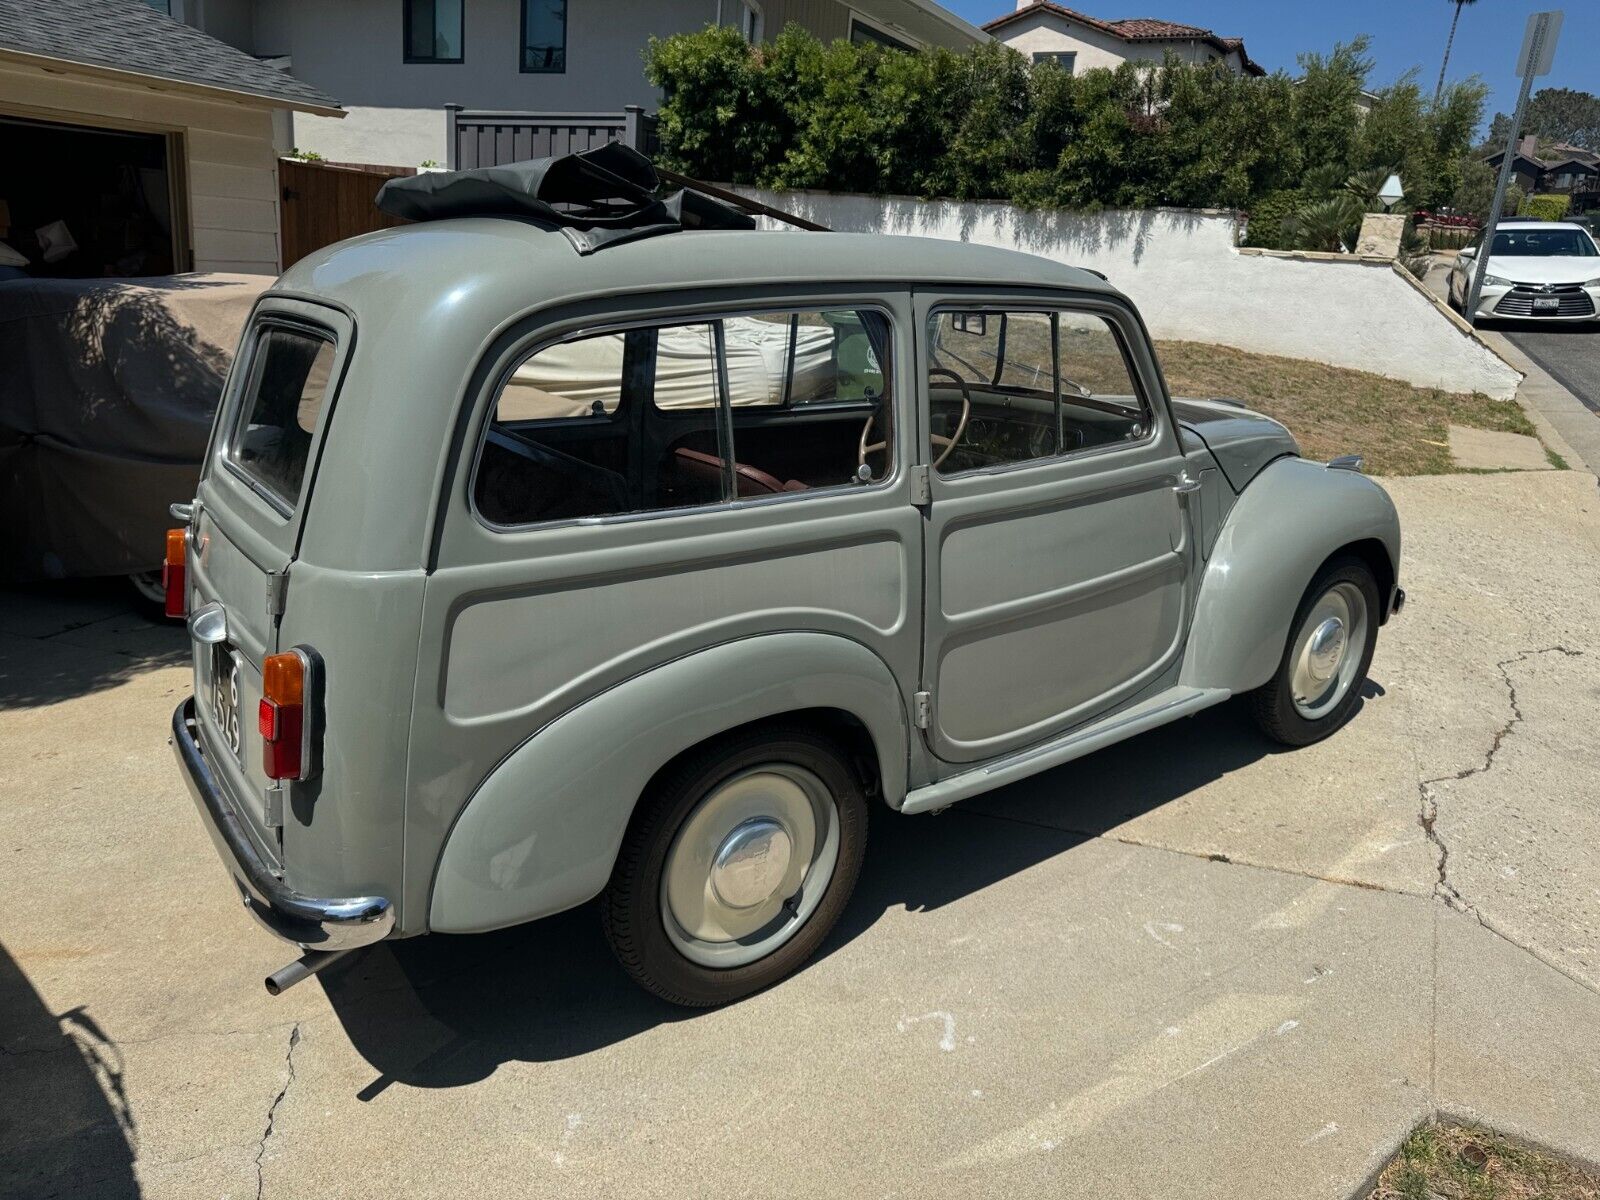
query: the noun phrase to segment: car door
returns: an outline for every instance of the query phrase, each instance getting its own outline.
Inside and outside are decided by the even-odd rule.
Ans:
[[[928,477],[923,675],[928,743],[937,757],[967,763],[1017,749],[1079,724],[1169,680],[1179,658],[1194,582],[1194,534],[1178,436],[1142,326],[1129,306],[1110,297],[921,293],[917,300],[918,378]]]

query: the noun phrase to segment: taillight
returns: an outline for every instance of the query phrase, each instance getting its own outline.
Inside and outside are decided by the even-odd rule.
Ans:
[[[186,561],[187,529],[176,528],[167,530],[165,555],[162,574],[164,593],[164,612],[168,618],[183,618],[186,614],[187,591],[186,586]]]
[[[265,656],[262,669],[262,695],[258,710],[258,725],[263,744],[263,771],[270,780],[297,780],[309,777],[311,765],[309,698],[312,692],[313,659],[305,650],[297,648],[286,652]]]

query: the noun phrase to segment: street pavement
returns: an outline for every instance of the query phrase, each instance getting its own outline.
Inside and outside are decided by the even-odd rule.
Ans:
[[[1578,397],[1587,408],[1600,415],[1600,322],[1580,325],[1531,327],[1507,322],[1493,325],[1564,387]]]
[[[815,963],[769,992],[717,1012],[673,1010],[634,988],[611,961],[590,907],[515,931],[378,946],[273,1000],[259,981],[289,955],[240,911],[164,744],[168,715],[189,686],[181,633],[130,613],[119,593],[92,586],[0,592],[0,1114],[0,1195],[129,1197],[1020,1196],[1351,1197],[1416,1123],[1431,1116],[1479,1120],[1593,1163],[1600,1153],[1600,752],[1592,733],[1600,680],[1600,497],[1593,475],[1546,471],[1393,481],[1405,528],[1406,611],[1385,628],[1356,719],[1328,742],[1291,753],[1265,743],[1234,703],[931,817],[875,812],[863,879],[840,927]]]

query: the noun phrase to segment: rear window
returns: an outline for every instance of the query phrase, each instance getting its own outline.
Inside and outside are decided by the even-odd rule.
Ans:
[[[228,455],[231,462],[280,502],[292,510],[300,495],[313,435],[328,392],[335,347],[332,337],[301,326],[265,325],[256,339],[250,374]]]

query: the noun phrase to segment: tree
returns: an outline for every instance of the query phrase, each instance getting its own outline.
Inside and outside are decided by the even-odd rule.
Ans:
[[[1450,0],[1455,5],[1448,39],[1444,54],[1435,95],[1436,104],[1444,88],[1446,73],[1462,8],[1476,2],[1476,0]]]
[[[1566,88],[1545,88],[1533,95],[1525,113],[1523,129],[1518,131],[1519,135],[1533,134],[1543,143],[1563,142],[1600,152],[1600,98],[1590,93]],[[1510,132],[1510,116],[1498,112],[1491,125],[1488,144],[1494,148],[1503,147]]]
[[[1308,172],[1326,171],[1336,187],[1353,169],[1358,128],[1357,108],[1374,62],[1367,55],[1371,40],[1363,34],[1349,42],[1336,45],[1330,54],[1306,53],[1297,58],[1304,74],[1293,92],[1292,136],[1301,153],[1303,169]]]

